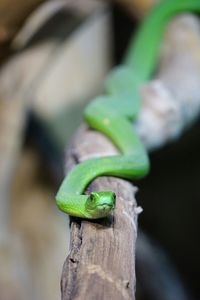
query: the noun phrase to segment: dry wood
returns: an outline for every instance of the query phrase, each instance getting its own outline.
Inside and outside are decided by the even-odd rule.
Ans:
[[[177,139],[182,135],[183,131],[193,124],[199,115],[200,111],[200,23],[198,18],[191,14],[182,14],[172,20],[167,27],[164,40],[162,44],[160,62],[156,78],[143,85],[141,88],[142,109],[138,119],[137,130],[147,148],[151,150],[162,146],[168,142]]]
[[[137,215],[140,210],[136,204],[134,196],[136,189],[129,183],[121,179],[101,177],[97,179],[89,186],[89,190],[112,190],[116,192],[117,198],[117,206],[113,215],[106,219],[100,221],[92,222],[84,220],[72,220],[71,251],[64,265],[62,277],[62,299],[134,299],[135,289],[135,242],[137,229]],[[86,128],[82,128],[77,134],[69,151],[68,169],[77,163],[94,155],[108,155],[116,154],[116,150],[108,139],[99,133],[90,130]]]

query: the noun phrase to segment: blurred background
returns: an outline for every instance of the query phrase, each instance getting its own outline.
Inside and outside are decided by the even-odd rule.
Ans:
[[[64,174],[64,154],[71,138],[82,121],[82,112],[86,104],[96,95],[102,92],[104,79],[109,70],[116,64],[120,63],[131,36],[141,20],[156,1],[152,0],[129,0],[107,1],[87,0],[67,1],[18,0],[14,2],[10,0],[0,0],[0,300],[13,300],[60,299],[60,279],[62,266],[69,250],[69,218],[58,211],[55,205],[54,196]],[[200,223],[199,210],[200,186],[199,182],[200,168],[200,124],[198,119],[179,139],[151,153],[151,175],[137,183],[140,191],[137,196],[137,200],[144,210],[139,219],[139,227],[144,231],[138,241],[138,250],[143,255],[138,255],[137,266],[137,300],[152,300],[159,299],[159,282],[152,279],[159,280],[170,293],[163,296],[162,300],[200,299],[200,256],[199,227]]]

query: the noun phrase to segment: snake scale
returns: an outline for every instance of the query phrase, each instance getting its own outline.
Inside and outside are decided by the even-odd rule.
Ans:
[[[131,42],[123,63],[112,70],[105,81],[105,95],[95,98],[86,108],[84,112],[84,117],[87,123],[90,127],[103,133],[111,140],[121,153],[120,155],[95,158],[87,160],[74,167],[70,173],[65,177],[56,195],[56,202],[59,209],[68,214],[73,216],[90,219],[96,219],[105,217],[115,208],[116,195],[113,191],[92,192],[88,195],[84,193],[85,189],[92,180],[99,176],[106,175],[119,177],[131,180],[145,176],[149,170],[149,160],[145,149],[139,138],[134,130],[132,122],[137,118],[140,108],[140,97],[138,88],[141,84],[150,79],[155,68],[162,37],[167,23],[171,17],[181,12],[188,11],[200,11],[200,0],[163,0],[151,11],[145,19]]]

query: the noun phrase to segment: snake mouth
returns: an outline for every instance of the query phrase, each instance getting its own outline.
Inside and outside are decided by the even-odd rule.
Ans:
[[[99,204],[98,203],[97,208],[103,209],[104,210],[109,208],[110,209],[114,208],[115,207],[111,204],[105,203],[101,204]]]

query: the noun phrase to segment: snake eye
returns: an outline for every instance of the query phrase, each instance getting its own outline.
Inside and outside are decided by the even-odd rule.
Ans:
[[[95,200],[95,196],[92,192],[90,195],[90,200],[93,202]]]
[[[114,192],[113,197],[113,203],[115,206],[116,200],[116,194]]]

